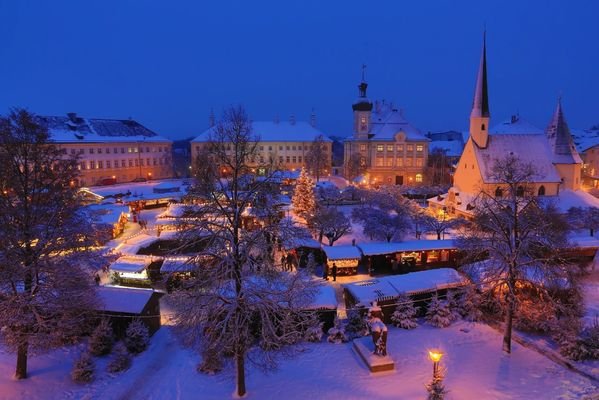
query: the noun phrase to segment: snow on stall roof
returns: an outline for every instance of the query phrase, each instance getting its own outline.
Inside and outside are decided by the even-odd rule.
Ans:
[[[97,217],[100,222],[106,224],[113,225],[117,223],[122,213],[128,214],[129,210],[129,207],[121,204],[93,204],[91,205],[85,206],[85,209],[89,210],[91,214]]]
[[[335,287],[328,285],[320,285],[318,291],[312,304],[307,308],[313,310],[336,310],[338,305],[335,293]]]
[[[358,247],[350,245],[342,245],[338,246],[323,246],[322,248],[326,254],[328,260],[354,259],[361,259],[362,255]]]
[[[302,121],[298,121],[293,124],[288,121],[282,121],[278,122],[270,121],[252,121],[252,134],[258,137],[261,142],[313,142],[318,136],[322,135],[325,142],[330,142],[332,141],[319,130],[307,122]],[[211,134],[215,128],[210,128],[191,141],[194,142],[204,142],[208,141]]]
[[[293,237],[285,240],[283,244],[285,249],[292,249],[300,247],[316,248],[321,249],[321,244],[317,240],[310,238]]]
[[[193,257],[165,257],[162,265],[160,269],[161,273],[189,272],[194,271],[196,266],[193,262]]]
[[[115,286],[101,286],[97,288],[97,292],[101,301],[101,310],[108,312],[115,312],[135,314],[141,313],[152,296],[155,292],[151,289],[134,288]]]
[[[110,266],[110,270],[117,272],[128,273],[140,273],[149,266],[152,262],[152,258],[148,256],[124,256],[119,258],[114,262]]]
[[[179,179],[169,179],[167,180],[155,180],[144,182],[132,182],[106,186],[96,186],[89,190],[103,197],[114,196],[122,196],[122,199],[126,201],[141,200],[149,200],[169,198],[179,199],[186,194],[186,186],[182,185],[183,180]],[[178,186],[181,188],[181,192],[167,193],[154,193],[154,188],[164,183],[169,186]]]
[[[398,252],[409,251],[439,250],[444,249],[457,249],[453,239],[445,239],[443,240],[415,240],[400,242],[393,242],[389,243],[385,242],[361,243],[357,245],[365,256],[390,254]]]
[[[159,240],[166,240],[174,238],[178,235],[178,231],[163,231],[159,237],[151,235],[144,233],[139,234],[128,239],[118,245],[115,249],[116,253],[121,253],[127,255],[136,255],[142,247],[146,247]]]
[[[451,268],[441,268],[431,270],[408,273],[408,274],[384,277],[352,283],[344,285],[354,298],[357,303],[366,307],[376,301],[392,300],[398,297],[402,292],[408,295],[413,295],[445,289],[459,287],[468,283],[468,279],[461,275],[455,270]]]

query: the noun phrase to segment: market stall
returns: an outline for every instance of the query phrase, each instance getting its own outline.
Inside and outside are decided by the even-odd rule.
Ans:
[[[331,271],[334,263],[337,268],[337,275],[356,275],[359,263],[362,257],[362,255],[358,247],[349,245],[343,246],[323,246],[323,249],[326,255],[328,269]]]

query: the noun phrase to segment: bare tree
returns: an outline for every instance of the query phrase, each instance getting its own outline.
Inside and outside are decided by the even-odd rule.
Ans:
[[[75,183],[78,177],[77,160],[69,157],[58,147],[49,142],[49,133],[40,119],[25,110],[15,109],[6,117],[0,118],[0,170],[2,174],[0,187],[0,336],[17,354],[15,378],[22,379],[27,378],[27,363],[29,351],[42,351],[76,337],[85,329],[88,315],[96,306],[92,275],[80,266],[96,259],[88,253],[89,247],[97,242],[89,217],[79,205]]]
[[[481,190],[474,204],[474,217],[472,223],[460,239],[459,245],[468,255],[467,261],[487,259],[484,263],[473,264],[484,270],[476,272],[485,291],[494,293],[503,307],[504,325],[503,350],[510,354],[511,350],[512,327],[519,301],[534,292],[535,302],[547,302],[551,297],[548,292],[553,282],[564,278],[564,261],[560,256],[560,250],[566,246],[567,225],[562,217],[551,204],[541,204],[534,195],[534,181],[539,176],[534,166],[523,162],[513,154],[496,160],[491,170],[491,180],[496,183],[496,187],[489,191]]]
[[[418,219],[418,223],[422,225],[426,231],[434,233],[437,235],[437,240],[440,240],[448,230],[457,228],[464,223],[463,218],[449,218],[444,212],[441,214],[435,214],[432,209],[427,208],[418,213],[414,218]]]
[[[318,135],[313,141],[310,148],[305,157],[305,165],[310,174],[319,182],[320,177],[325,174],[331,163],[330,155],[327,149],[326,143],[323,135]]]
[[[599,225],[599,209],[595,207],[573,207],[568,210],[568,218],[574,228],[579,229],[588,229],[590,236],[594,236],[594,231]]]
[[[252,135],[250,122],[242,106],[226,110],[222,119],[211,131],[202,163],[196,165],[196,183],[193,193],[202,204],[195,217],[191,216],[181,238],[192,240],[201,240],[204,247],[198,254],[195,276],[170,296],[176,313],[175,321],[188,342],[199,345],[203,356],[201,369],[210,368],[206,365],[229,355],[233,356],[236,370],[237,393],[241,398],[246,392],[245,364],[247,359],[264,370],[276,367],[276,355],[290,354],[303,336],[304,324],[309,323],[312,316],[304,311],[311,301],[316,289],[308,272],[286,273],[276,268],[273,259],[273,242],[293,234],[294,227],[289,224],[267,224],[249,229],[244,229],[243,214],[251,207],[260,207],[261,211],[276,213],[274,205],[270,203],[272,174],[257,180],[252,177],[246,161],[255,156],[258,139]]]
[[[364,206],[352,210],[352,219],[363,224],[363,232],[372,238],[387,240],[387,242],[394,240],[401,240],[402,236],[411,226],[410,216],[414,205],[411,201],[407,200],[393,187],[387,187],[377,190],[362,191],[361,194],[365,199]]]
[[[351,232],[351,224],[348,218],[340,211],[333,207],[319,207],[315,214],[308,222],[309,225],[318,235],[320,243],[324,235],[329,241],[329,245],[331,246],[345,234]]]
[[[366,162],[364,158],[361,154],[356,152],[357,153],[352,153],[349,157],[345,166],[346,168],[346,178],[350,181],[363,174],[366,172],[367,168]]]

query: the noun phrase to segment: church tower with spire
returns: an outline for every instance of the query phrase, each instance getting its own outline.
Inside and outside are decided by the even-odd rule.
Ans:
[[[362,78],[361,82],[358,86],[359,90],[359,97],[352,105],[354,116],[354,138],[357,140],[367,140],[370,132],[371,118],[371,113],[373,108],[373,104],[367,97],[366,92],[368,85],[365,80],[365,65],[362,65]]]
[[[562,179],[562,183],[561,187],[564,189],[577,190],[581,188],[581,173],[582,161],[574,145],[572,137],[564,116],[560,98],[553,116],[546,130],[547,137],[551,145],[553,158],[552,162],[555,165],[559,175]]]
[[[488,133],[490,116],[489,107],[487,83],[486,56],[486,33],[483,37],[483,45],[476,84],[470,120],[470,135],[475,144],[480,148],[486,148],[488,144]]]

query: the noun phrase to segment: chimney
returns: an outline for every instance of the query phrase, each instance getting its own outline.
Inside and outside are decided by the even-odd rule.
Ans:
[[[296,123],[296,119],[294,114],[291,114],[290,119],[290,121],[289,119],[291,125],[295,125]]]
[[[314,110],[313,108],[310,117],[310,124],[312,127],[316,127],[316,115]]]
[[[512,115],[511,118],[511,122],[512,124],[517,122],[519,120],[519,116],[516,114],[517,115]]]
[[[77,123],[77,114],[74,112],[70,112],[68,113],[67,114],[68,117],[73,123]]]

